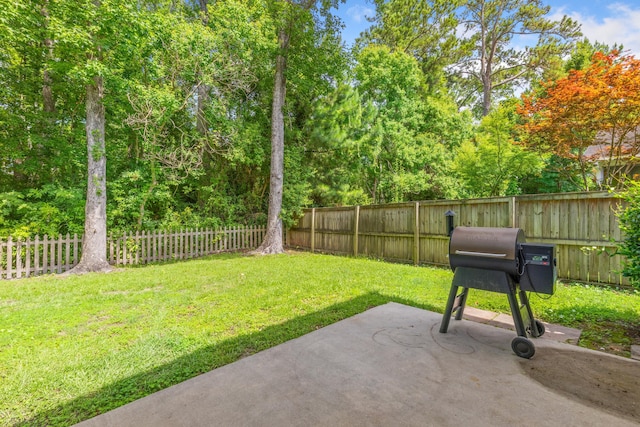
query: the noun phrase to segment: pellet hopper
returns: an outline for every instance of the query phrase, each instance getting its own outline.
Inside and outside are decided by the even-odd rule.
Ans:
[[[440,330],[441,334],[447,332],[450,319],[455,312],[455,320],[461,320],[469,289],[473,288],[507,294],[517,335],[512,341],[511,346],[516,355],[525,358],[531,358],[535,352],[534,345],[528,336],[536,338],[544,334],[545,328],[543,323],[534,318],[526,292],[534,292],[551,295],[555,292],[556,268],[555,245],[526,243],[524,232],[518,228],[456,227],[451,233],[449,248],[449,262],[454,274],[450,292]]]

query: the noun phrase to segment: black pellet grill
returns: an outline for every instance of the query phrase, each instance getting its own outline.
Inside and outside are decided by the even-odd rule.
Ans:
[[[535,292],[552,295],[555,291],[556,271],[555,245],[526,243],[524,232],[518,228],[456,227],[451,234],[449,249],[449,260],[454,276],[440,330],[441,334],[447,332],[450,319],[454,312],[456,321],[462,318],[469,288],[473,288],[507,294],[517,335],[512,341],[511,346],[516,355],[525,358],[533,357],[536,349],[527,336],[538,337],[543,335],[545,331],[544,324],[534,318],[526,292]]]

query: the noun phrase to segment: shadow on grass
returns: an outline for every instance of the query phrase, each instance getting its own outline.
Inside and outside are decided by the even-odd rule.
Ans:
[[[372,292],[290,320],[283,323],[267,327],[258,332],[229,339],[221,343],[199,349],[156,368],[118,381],[89,394],[82,396],[44,412],[39,413],[29,420],[18,422],[15,426],[45,426],[68,425],[85,420],[186,380],[224,365],[314,331],[372,308],[390,302],[395,302],[434,311],[441,311],[437,307],[418,303],[400,298]]]

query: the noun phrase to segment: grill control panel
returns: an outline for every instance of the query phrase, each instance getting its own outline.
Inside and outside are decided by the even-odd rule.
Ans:
[[[551,261],[549,255],[547,254],[543,254],[525,253],[524,261],[526,265],[550,265]]]
[[[553,294],[555,290],[555,283],[557,276],[556,268],[555,245],[522,243],[520,246],[522,267],[523,269],[519,282],[522,290],[549,294]]]

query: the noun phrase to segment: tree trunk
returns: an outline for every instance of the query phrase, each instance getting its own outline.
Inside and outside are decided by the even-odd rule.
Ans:
[[[490,113],[491,109],[491,88],[489,84],[485,84],[484,88],[483,89],[483,117],[487,116]]]
[[[205,109],[209,100],[209,92],[210,88],[205,84],[203,82],[199,81],[197,89],[197,95],[196,128],[200,135],[205,136],[208,134],[208,124],[205,117]],[[208,25],[209,16],[208,11],[207,0],[199,0],[200,8],[202,14],[201,19],[204,26]],[[198,71],[199,79],[201,81],[201,73]]]
[[[110,271],[111,267],[106,259],[107,249],[106,206],[107,199],[106,192],[106,163],[105,140],[105,112],[102,100],[103,94],[103,82],[102,77],[96,76],[93,80],[93,84],[87,85],[86,102],[86,126],[88,165],[88,181],[85,210],[85,223],[81,259],[78,265],[69,272],[72,273],[80,273],[102,271]]]
[[[275,254],[284,252],[283,243],[283,225],[280,216],[282,206],[283,192],[284,152],[284,115],[283,111],[286,93],[286,53],[289,43],[289,34],[282,28],[279,32],[279,41],[280,51],[277,57],[276,64],[272,109],[271,148],[270,185],[267,230],[264,241],[253,253],[262,254]]]
[[[51,89],[52,80],[48,71],[44,69],[43,74],[43,88],[42,90],[44,111],[47,113],[55,113],[55,101],[53,96],[52,87]]]
[[[46,36],[43,42],[43,44],[46,50],[45,55],[46,60],[43,69],[43,84],[42,91],[44,112],[49,113],[55,113],[55,101],[52,90],[52,81],[51,76],[47,68],[47,63],[53,56],[53,48],[54,44],[52,39]],[[44,17],[45,32],[48,32],[49,22],[48,0],[45,0],[41,10],[41,12]]]
[[[486,64],[484,69],[480,72],[482,73],[481,79],[483,88],[482,109],[483,109],[482,116],[484,117],[488,115],[491,110],[492,96],[492,79],[491,75],[492,69],[490,64]]]
[[[205,114],[205,110],[209,100],[209,89],[205,83],[199,83],[197,90],[197,100],[196,123],[196,128],[198,132],[201,136],[205,136],[208,134],[208,130],[209,126],[206,119]]]
[[[203,13],[203,17],[202,17],[204,25],[207,25],[209,16],[208,15],[208,0],[199,0],[199,4],[201,12]]]

